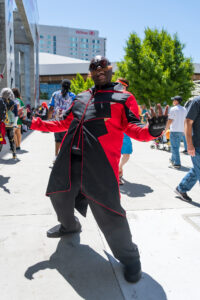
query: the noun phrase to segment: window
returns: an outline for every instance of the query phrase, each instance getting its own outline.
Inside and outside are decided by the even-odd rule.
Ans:
[[[97,44],[101,43],[100,42],[100,40],[92,40],[92,43]]]
[[[56,36],[53,36],[53,41],[56,42]]]
[[[77,47],[77,43],[71,43],[71,45],[69,46],[73,47]]]
[[[84,49],[88,48],[88,44],[80,44],[80,48],[86,48]]]
[[[78,38],[74,37],[70,37],[70,40],[73,42],[77,42],[78,40]]]
[[[99,49],[100,47],[100,45],[98,44],[93,44],[92,47],[94,49]]]
[[[84,38],[81,38],[81,42],[86,43],[88,43],[88,39]]]
[[[47,41],[47,44],[50,45],[51,45],[51,41]]]
[[[47,39],[51,39],[51,36],[49,35],[47,35]]]
[[[40,39],[43,39],[45,37],[42,35],[40,35]]]

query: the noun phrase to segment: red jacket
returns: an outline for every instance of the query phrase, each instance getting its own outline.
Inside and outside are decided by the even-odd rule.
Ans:
[[[71,164],[71,153],[72,145],[77,145],[82,151],[82,169],[81,194],[101,205],[121,215],[126,215],[120,204],[120,198],[118,180],[119,182],[118,169],[124,132],[130,137],[139,141],[149,141],[156,138],[150,135],[147,127],[140,123],[137,102],[132,94],[123,90],[121,83],[112,83],[100,90],[91,89],[77,95],[64,120],[60,121],[43,121],[39,118],[33,119],[31,129],[54,132],[60,132],[68,130],[62,142],[62,145],[57,159],[52,171],[47,189],[47,195],[57,192],[66,192],[70,190],[71,186],[71,174],[70,170]]]

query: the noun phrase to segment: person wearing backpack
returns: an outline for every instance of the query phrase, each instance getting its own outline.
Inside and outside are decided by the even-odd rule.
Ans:
[[[6,134],[8,138],[10,145],[10,149],[12,152],[13,159],[15,159],[17,158],[16,153],[16,146],[14,140],[14,127],[18,126],[17,125],[18,113],[17,106],[14,102],[15,97],[11,89],[9,88],[3,88],[1,91],[0,96],[6,107],[4,125],[5,123],[5,128]]]

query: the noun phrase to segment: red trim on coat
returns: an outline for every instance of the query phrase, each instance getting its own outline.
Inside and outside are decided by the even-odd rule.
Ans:
[[[110,208],[99,202],[88,196],[82,192],[80,193],[82,194],[87,198],[91,200],[101,206],[119,215],[123,217],[126,217],[126,213],[124,214],[122,214]]]

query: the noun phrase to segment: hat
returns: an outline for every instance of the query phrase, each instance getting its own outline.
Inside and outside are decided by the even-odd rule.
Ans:
[[[182,101],[182,97],[177,95],[177,96],[172,97],[171,100],[178,100],[176,101],[180,102]]]

